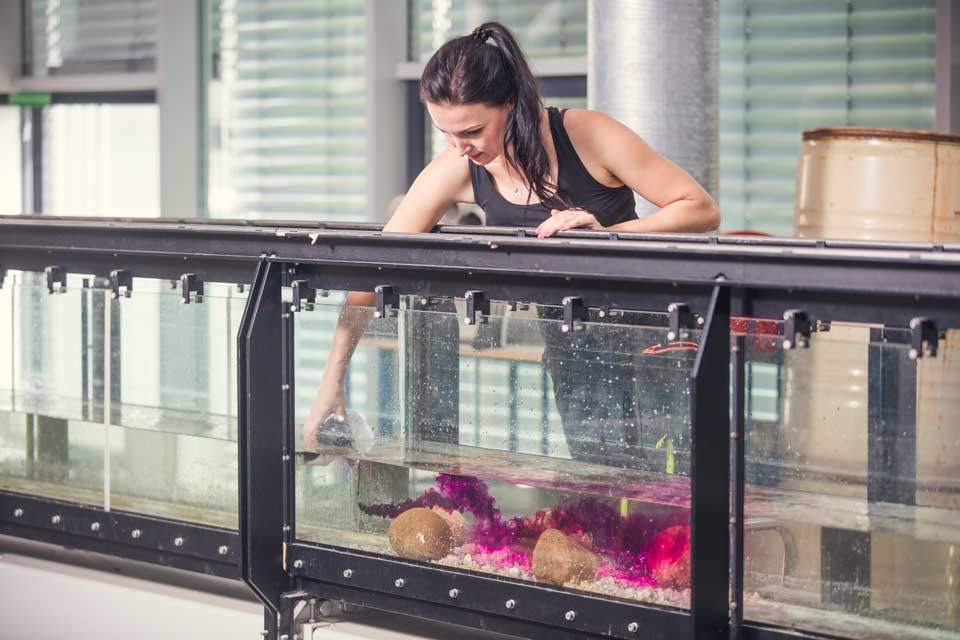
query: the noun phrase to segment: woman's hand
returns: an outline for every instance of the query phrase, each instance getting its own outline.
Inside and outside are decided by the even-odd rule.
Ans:
[[[346,412],[342,384],[321,383],[319,387],[313,404],[303,427],[303,446],[306,451],[316,451],[318,444],[318,434],[325,419],[333,413],[345,418]]]
[[[573,229],[604,230],[604,228],[597,220],[594,215],[581,209],[554,210],[550,211],[552,216],[537,227],[537,236],[541,238],[550,237],[558,232]]]

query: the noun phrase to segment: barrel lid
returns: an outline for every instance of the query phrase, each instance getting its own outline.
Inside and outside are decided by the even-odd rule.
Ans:
[[[867,139],[881,138],[914,141],[922,141],[960,144],[960,135],[952,135],[928,131],[890,128],[848,127],[822,127],[803,131],[803,141],[846,138]]]

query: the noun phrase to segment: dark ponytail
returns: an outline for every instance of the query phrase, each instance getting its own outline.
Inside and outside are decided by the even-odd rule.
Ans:
[[[437,50],[425,66],[420,85],[420,99],[425,102],[454,105],[480,103],[493,107],[500,107],[512,100],[513,107],[507,120],[503,143],[505,157],[509,165],[526,179],[531,191],[545,204],[554,199],[556,186],[550,182],[548,157],[541,138],[540,127],[540,114],[542,107],[536,80],[519,45],[508,29],[498,22],[487,22],[477,27],[471,34],[450,40]],[[513,145],[513,155],[508,151]]]

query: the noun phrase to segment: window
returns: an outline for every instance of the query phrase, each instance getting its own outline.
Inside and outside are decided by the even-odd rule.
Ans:
[[[63,74],[149,71],[155,69],[156,30],[156,0],[29,0],[25,5],[26,31],[24,41],[26,66],[30,75],[38,76]]]
[[[934,128],[935,4],[933,0],[877,0],[869,2],[838,2],[834,0],[806,0],[787,3],[721,0],[720,71],[720,202],[726,228],[752,229],[782,235],[792,235],[797,158],[802,144],[801,132],[808,128],[843,125],[924,129]]]
[[[218,66],[210,90],[209,208],[212,217],[330,220],[366,220],[365,163],[365,70],[364,1],[340,0],[317,3],[270,0],[220,0],[214,15],[220,17],[211,34]]]

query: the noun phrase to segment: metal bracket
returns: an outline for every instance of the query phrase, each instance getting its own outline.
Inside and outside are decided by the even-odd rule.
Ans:
[[[290,307],[290,311],[296,313],[304,310],[309,311],[314,310],[317,292],[306,280],[296,280],[291,283],[292,295],[292,303]]]
[[[199,304],[203,302],[204,284],[202,277],[198,274],[194,273],[187,273],[180,276],[180,280],[182,300],[180,301],[184,304],[189,304],[191,301],[191,293],[195,294],[194,295],[193,301]]]
[[[939,336],[939,332],[935,324],[930,318],[924,317],[915,317],[910,321],[911,339],[911,347],[908,354],[910,359],[918,359],[924,357],[934,357],[937,355]]]
[[[478,321],[478,313],[480,323],[486,323],[490,312],[490,302],[483,291],[477,290],[471,290],[466,292],[465,296],[466,306],[466,315],[464,321],[466,325],[475,325]]]
[[[394,314],[399,305],[399,295],[393,285],[377,285],[374,290],[376,297],[376,310],[373,317],[380,318],[384,318]]]
[[[62,266],[47,266],[45,269],[46,281],[49,294],[58,293],[63,293],[67,292],[66,273]]]
[[[574,331],[584,328],[578,323],[588,320],[588,311],[583,302],[582,298],[574,296],[568,296],[563,298],[563,324],[560,330],[565,333]]]
[[[669,326],[667,336],[667,341],[673,341],[684,338],[683,334],[685,329],[693,329],[703,325],[703,319],[695,315],[690,309],[688,304],[680,302],[669,303],[667,310],[669,314]]]
[[[784,312],[784,335],[782,346],[783,350],[789,350],[795,347],[800,348],[805,348],[809,347],[809,342],[815,326],[805,311],[798,309],[791,309]]]
[[[124,287],[123,297],[130,298],[132,293],[133,276],[131,271],[123,269],[119,269],[111,271],[109,280],[113,298],[118,299],[121,295],[120,287]]]

